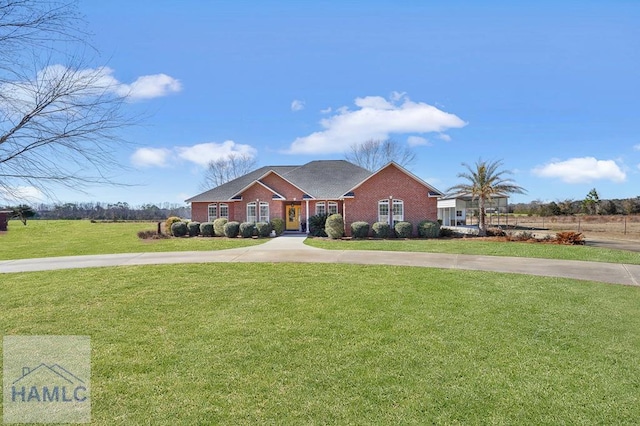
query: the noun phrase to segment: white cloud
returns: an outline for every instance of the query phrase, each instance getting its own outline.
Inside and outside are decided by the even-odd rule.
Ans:
[[[159,74],[147,75],[139,77],[132,83],[128,85],[121,82],[119,92],[124,94],[131,100],[138,100],[149,99],[166,96],[171,93],[175,93],[181,91],[182,87],[180,81],[163,73]]]
[[[615,182],[622,182],[626,180],[626,174],[614,160],[598,160],[594,157],[571,158],[565,161],[559,161],[551,162],[543,166],[536,167],[532,171],[536,176],[551,178],[559,178],[564,182],[572,184],[583,183],[588,183],[597,180],[609,180]]]
[[[390,100],[377,96],[369,96],[355,99],[354,103],[359,109],[350,111],[347,107],[342,107],[336,110],[332,116],[322,119],[320,123],[324,130],[316,132],[304,137],[297,138],[291,145],[288,151],[290,153],[319,154],[343,152],[354,143],[359,143],[371,139],[388,139],[392,133],[425,133],[436,132],[440,133],[448,129],[464,127],[466,123],[454,114],[447,113],[425,103],[412,101],[402,93],[393,93]]]
[[[167,167],[167,161],[171,153],[171,150],[164,148],[139,148],[131,155],[131,162],[138,167]]]
[[[294,112],[296,112],[304,109],[305,107],[305,102],[301,100],[293,100],[291,104],[291,110]]]
[[[451,140],[451,137],[449,135],[442,133],[441,133],[437,136],[438,138],[439,139],[448,142],[452,141]]]
[[[242,144],[238,144],[230,140],[219,143],[212,142],[199,144],[187,147],[176,147],[175,149],[179,157],[186,160],[201,166],[205,166],[211,161],[226,157],[232,154],[255,156],[257,151],[249,145]]]
[[[640,151],[640,144],[635,144],[637,145],[634,145],[633,149],[636,151]]]
[[[426,139],[427,138],[416,136],[410,136],[407,138],[407,142],[409,146],[430,146],[433,144]]]
[[[321,112],[319,113],[323,114],[327,114],[332,112],[332,108],[330,107],[328,107],[319,111]]]
[[[0,198],[6,202],[14,204],[19,203],[34,203],[43,201],[45,198],[44,194],[37,188],[32,186],[18,186],[16,187],[8,188],[0,187]]]
[[[109,94],[125,97],[130,101],[150,99],[167,95],[181,90],[181,82],[165,74],[146,75],[137,78],[133,83],[129,84],[118,81],[114,76],[114,70],[108,67],[89,68],[77,70],[58,64],[45,67],[36,74],[33,80],[15,81],[6,81],[0,85],[0,93],[4,94],[4,101],[0,102],[0,109],[9,115],[22,115],[34,108],[39,100],[38,94],[45,92],[56,92],[56,86],[63,82],[65,89],[69,94],[59,99],[59,104],[68,110],[68,103],[73,103],[75,100]]]

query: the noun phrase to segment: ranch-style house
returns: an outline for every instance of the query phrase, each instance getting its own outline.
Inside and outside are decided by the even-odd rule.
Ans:
[[[200,222],[211,222],[217,218],[225,218],[230,221],[245,222],[266,222],[276,217],[284,219],[286,231],[309,231],[306,222],[312,215],[340,213],[344,217],[346,235],[349,235],[351,222],[364,221],[369,223],[386,222],[392,225],[400,220],[413,223],[413,234],[417,233],[416,225],[423,220],[437,220],[437,199],[444,194],[394,162],[389,163],[376,172],[372,172],[344,160],[319,160],[296,166],[265,166],[186,200],[192,206],[192,220]]]

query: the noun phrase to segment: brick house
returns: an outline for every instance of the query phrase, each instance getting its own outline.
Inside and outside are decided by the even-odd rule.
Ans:
[[[393,161],[374,173],[344,160],[320,160],[297,166],[266,166],[186,200],[192,206],[192,220],[200,222],[210,222],[222,216],[230,221],[247,222],[268,221],[276,217],[282,218],[288,231],[307,231],[306,222],[310,216],[326,213],[339,213],[344,217],[346,234],[350,234],[350,224],[356,221],[393,223],[399,221],[410,221],[414,226],[415,235],[417,223],[425,219],[437,220],[437,199],[442,193]]]

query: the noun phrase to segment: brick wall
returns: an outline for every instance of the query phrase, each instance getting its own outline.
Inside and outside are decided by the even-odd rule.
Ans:
[[[345,200],[345,229],[348,236],[350,232],[350,224],[356,221],[366,221],[371,225],[378,221],[378,200],[401,199],[404,203],[404,220],[412,223],[414,227],[413,234],[418,235],[416,225],[424,219],[437,220],[437,198],[427,196],[429,189],[394,166],[391,165],[372,177],[354,191],[355,198]]]

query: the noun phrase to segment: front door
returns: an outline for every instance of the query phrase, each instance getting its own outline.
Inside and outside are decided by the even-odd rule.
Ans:
[[[286,230],[293,231],[298,231],[300,227],[300,219],[301,205],[287,205],[286,224]]]

